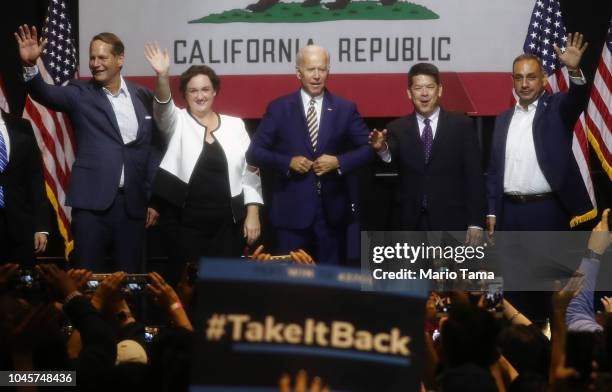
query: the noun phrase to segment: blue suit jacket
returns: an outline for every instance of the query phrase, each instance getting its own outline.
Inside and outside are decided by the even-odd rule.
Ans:
[[[303,229],[309,227],[314,221],[317,202],[317,182],[320,181],[322,202],[328,223],[333,226],[347,225],[351,218],[351,201],[346,175],[373,159],[374,153],[368,143],[369,130],[358,113],[354,103],[325,91],[319,129],[317,152],[313,150],[307,131],[304,109],[299,90],[292,94],[281,97],[270,103],[264,116],[252,140],[246,158],[251,164],[274,172],[273,198],[270,209],[271,222],[276,228]],[[341,174],[335,170],[320,177],[316,176],[312,170],[302,176],[289,170],[290,159],[294,156],[304,156],[313,161],[323,154],[335,155],[339,161]]]
[[[577,85],[572,83],[568,93],[543,94],[538,102],[532,128],[537,159],[540,167],[545,177],[567,211],[569,216],[578,216],[584,214],[593,208],[572,152],[573,127],[582,109],[588,91],[586,85]],[[514,112],[514,107],[504,112],[497,117],[492,141],[490,162],[486,178],[488,205],[488,214],[501,216],[504,180],[506,143],[509,126]]]
[[[124,188],[126,199],[127,213],[134,218],[145,218],[151,181],[159,164],[159,154],[151,145],[154,127],[152,115],[152,95],[150,91],[126,81],[132,100],[139,126],[136,139],[128,144],[124,144],[111,104],[101,87],[90,81],[82,81],[74,80],[64,87],[50,85],[44,82],[40,74],[26,83],[28,92],[35,100],[56,111],[66,112],[71,120],[77,149],[66,200],[66,205],[76,208],[101,211],[110,207],[114,200],[118,190],[122,165],[124,169]]]

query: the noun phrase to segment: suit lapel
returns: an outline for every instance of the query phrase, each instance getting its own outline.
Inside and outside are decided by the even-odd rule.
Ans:
[[[322,106],[319,127],[319,132],[317,146],[318,152],[323,151],[331,135],[332,130],[335,117],[335,111],[336,109],[333,97],[326,89],[325,91],[322,104]]]
[[[496,145],[498,149],[495,155],[499,161],[495,163],[499,169],[498,171],[501,175],[502,180],[499,185],[503,188],[503,177],[505,170],[505,153],[506,149],[507,139],[509,128],[510,123],[515,109],[513,109],[501,114],[498,120],[500,123],[499,129],[501,133],[498,137],[500,138],[498,142],[495,139],[492,144],[494,149]]]
[[[21,145],[24,140],[20,133],[20,127],[17,122],[12,121],[11,119],[4,116],[4,112],[2,112],[2,116],[4,121],[7,133],[8,139],[9,140],[5,140],[5,145],[9,143],[10,147],[7,151],[8,157],[7,155],[8,162],[4,172],[6,172],[12,168],[20,158],[20,154],[24,152],[24,149]]]
[[[545,135],[542,135],[540,130],[543,129],[539,125],[543,116],[543,113],[548,110],[548,103],[550,96],[547,92],[540,97],[538,103],[532,126],[532,131],[536,152],[544,150],[539,148],[541,145],[542,140],[540,139]]]
[[[138,92],[136,88],[130,83],[126,82],[126,83],[135,112],[138,124],[138,128],[137,135],[135,140],[138,140],[142,135],[142,130],[143,120],[147,112],[142,101],[138,97]]]
[[[448,130],[445,129],[446,121],[446,113],[440,108],[438,116],[438,120],[435,131],[433,129],[435,135],[433,140],[432,149],[430,156],[429,163],[432,161],[437,151],[441,149],[440,145],[444,145]]]
[[[408,124],[407,133],[406,137],[409,144],[416,146],[415,151],[417,152],[417,156],[415,157],[421,165],[425,166],[425,160],[423,144],[420,135],[419,128],[415,111],[407,118]]]
[[[298,130],[298,135],[311,155],[315,154],[314,153],[311,142],[309,138],[308,131],[306,124],[306,116],[305,118],[304,108],[301,96],[301,90],[298,90],[294,95],[293,105],[295,110],[299,113],[299,116],[295,117],[299,124],[295,129]]]
[[[105,92],[102,87],[98,87],[91,83],[91,88],[95,89],[99,97],[97,101],[98,105],[102,110],[110,123],[112,124],[114,130],[113,134],[117,140],[123,143],[123,138],[122,140],[121,134],[114,111],[113,110],[112,105]]]
[[[9,123],[5,121],[6,131],[7,129],[8,140],[5,140],[5,146],[8,142],[10,145],[10,151],[7,151],[8,157],[8,162],[4,172],[8,172],[16,161],[17,161],[20,148],[19,144],[20,140],[18,137],[18,132],[12,129],[13,127]]]

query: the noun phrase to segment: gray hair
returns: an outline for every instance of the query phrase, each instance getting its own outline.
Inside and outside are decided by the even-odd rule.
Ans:
[[[296,65],[295,63],[296,68],[299,68],[303,61],[306,52],[308,51],[319,50],[323,51],[326,57],[326,61],[328,69],[329,68],[330,62],[330,57],[329,53],[327,49],[321,46],[313,44],[309,44],[301,48],[300,49],[297,54],[296,59]]]

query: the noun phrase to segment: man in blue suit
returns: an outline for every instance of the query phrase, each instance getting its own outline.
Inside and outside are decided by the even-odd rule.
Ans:
[[[281,97],[270,103],[247,152],[247,159],[251,164],[274,172],[273,194],[270,210],[271,223],[275,227],[277,242],[277,252],[285,254],[291,250],[302,248],[312,253],[318,263],[338,264],[343,260],[346,243],[346,228],[352,217],[353,207],[349,196],[347,175],[373,158],[373,151],[368,144],[368,129],[358,113],[354,103],[332,94],[324,88],[329,72],[329,53],[323,48],[313,44],[301,49],[297,56],[296,67],[297,77],[302,85],[301,89],[289,95]]]
[[[491,158],[486,180],[488,204],[487,227],[491,235],[496,227],[501,230],[566,230],[570,228],[570,217],[583,215],[593,208],[572,152],[572,129],[584,104],[588,92],[585,79],[579,67],[581,58],[587,46],[581,33],[568,34],[567,45],[563,52],[555,46],[556,56],[567,67],[571,86],[568,93],[548,94],[545,90],[547,77],[542,66],[542,60],[533,55],[526,54],[518,56],[513,62],[513,85],[518,99],[516,105],[498,116],[496,120],[491,150]]]
[[[149,185],[158,164],[157,155],[151,144],[154,126],[151,114],[152,95],[149,91],[124,80],[120,73],[124,62],[124,46],[120,39],[112,33],[102,33],[95,36],[90,43],[89,64],[93,79],[86,81],[73,80],[65,86],[55,86],[45,83],[35,64],[46,43],[38,41],[36,29],[23,25],[15,35],[19,46],[19,53],[24,66],[27,91],[37,101],[54,110],[68,113],[71,119],[75,137],[77,152],[71,175],[66,204],[72,207],[72,226],[75,243],[75,253],[72,260],[78,265],[96,271],[106,271],[118,269],[128,272],[141,271],[146,225],[154,224],[156,212],[147,208],[149,196]],[[108,248],[112,249],[112,266],[103,262]]]

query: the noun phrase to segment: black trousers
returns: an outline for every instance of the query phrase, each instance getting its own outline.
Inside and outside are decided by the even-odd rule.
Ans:
[[[171,282],[177,282],[187,262],[198,263],[202,257],[237,258],[243,254],[245,245],[242,229],[244,222],[234,222],[231,216],[221,218],[201,219],[196,226],[184,223],[183,214],[187,212],[177,208],[169,208],[163,215],[162,227],[167,236],[169,265],[164,274],[165,279]]]
[[[35,264],[34,245],[34,231],[29,235],[26,233],[16,232],[14,228],[9,227],[8,221],[7,221],[4,208],[0,208],[0,264],[7,263],[14,263],[19,264],[27,268],[31,268]]]

